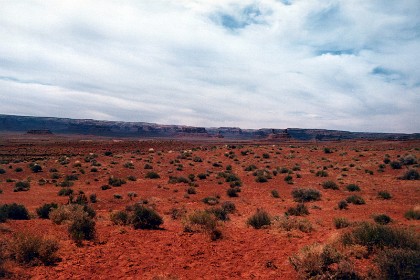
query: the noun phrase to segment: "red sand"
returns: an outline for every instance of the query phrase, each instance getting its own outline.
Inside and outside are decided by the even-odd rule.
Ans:
[[[420,142],[363,141],[280,143],[238,143],[233,150],[222,142],[192,142],[154,140],[142,141],[129,140],[117,141],[93,138],[88,141],[58,137],[46,136],[36,138],[20,137],[16,138],[6,137],[0,141],[0,159],[13,161],[0,165],[7,173],[0,175],[0,203],[23,203],[34,216],[37,207],[49,202],[66,203],[68,198],[56,195],[60,188],[51,183],[39,187],[38,180],[44,178],[51,182],[49,168],[56,168],[61,175],[69,175],[74,171],[80,176],[72,188],[76,191],[83,190],[87,196],[95,192],[99,201],[91,206],[97,211],[96,221],[97,239],[78,248],[68,235],[66,225],[55,225],[49,220],[42,220],[35,217],[28,221],[8,221],[1,225],[3,238],[9,238],[13,232],[27,231],[58,239],[60,244],[58,255],[63,259],[54,266],[25,267],[8,260],[6,267],[14,278],[53,279],[151,279],[157,276],[178,279],[295,279],[297,275],[287,259],[306,245],[316,242],[325,242],[335,238],[342,230],[334,229],[333,217],[345,217],[352,221],[372,220],[372,214],[383,213],[389,215],[397,226],[414,226],[418,231],[420,223],[404,219],[404,212],[419,204],[420,181],[406,181],[397,179],[406,169],[392,170],[388,164],[382,174],[377,170],[387,153],[393,161],[398,155],[413,154],[420,158]],[[310,215],[306,217],[313,225],[314,231],[307,233],[296,231],[287,232],[275,227],[257,230],[246,225],[246,219],[261,207],[273,216],[281,216],[290,207],[295,205],[290,192],[297,187],[314,188],[321,192],[322,200],[308,203]],[[170,213],[171,208],[185,208],[189,214],[192,210],[209,208],[201,199],[211,195],[220,195],[220,201],[233,201],[237,209],[228,222],[221,222],[222,239],[213,242],[205,233],[184,233],[182,219],[172,220]],[[109,212],[122,209],[141,199],[147,199],[164,218],[163,230],[135,230],[131,227],[112,225]],[[287,174],[278,174],[266,183],[257,183],[252,173],[243,170],[250,164],[271,170],[280,167],[292,168],[297,163],[301,170],[292,172],[294,185],[287,184],[283,179]],[[169,176],[186,176],[212,171],[208,179],[198,180],[197,194],[186,196],[187,184],[168,184]],[[224,171],[227,165],[232,165],[232,171],[240,177],[243,183],[239,197],[229,198],[226,193],[230,185],[217,176],[218,172]],[[353,193],[346,191],[345,186],[351,183],[359,185],[362,189],[357,194],[365,198],[366,204],[358,206],[349,204],[349,210],[337,210],[337,203]],[[100,189],[111,175],[122,178],[132,175],[138,180],[104,191]],[[14,182],[7,183],[6,179],[24,180],[31,177],[31,189],[26,192],[13,192]],[[204,162],[197,162],[187,159],[178,159],[183,166],[183,171],[177,171],[177,165],[171,164],[185,150],[192,150],[192,158],[200,157]],[[98,172],[91,172],[91,163],[83,160],[90,153],[98,154]],[[143,169],[146,163],[152,164],[154,171],[161,175],[161,179],[145,179],[145,175],[149,170]],[[333,180],[340,186],[340,190],[323,189],[321,183],[327,180]],[[42,173],[32,173],[28,166],[34,160],[44,168]],[[392,200],[377,199],[377,192],[383,190],[392,194]],[[320,170],[327,166],[328,178],[316,177],[313,172]],[[70,155],[68,166],[61,165],[57,160],[64,155]],[[139,196],[130,201],[127,192],[136,192]],[[270,192],[275,189],[279,192],[280,198],[273,198]],[[124,168],[123,164],[132,161],[134,169]],[[324,146],[334,151],[330,154],[324,153]],[[122,194],[123,200],[115,199],[113,194]],[[113,151],[113,156],[105,156],[104,151]],[[214,162],[220,162],[223,167],[213,167]],[[24,172],[14,172],[16,167],[22,167]],[[240,154],[245,150],[251,151],[246,156]],[[234,152],[234,158],[228,158],[229,152]],[[80,162],[82,167],[73,167],[76,162]],[[271,156],[267,159],[263,158],[263,152]],[[374,171],[370,176],[365,170]],[[297,173],[301,174],[301,178],[296,178]],[[80,168],[86,173],[81,175]]]

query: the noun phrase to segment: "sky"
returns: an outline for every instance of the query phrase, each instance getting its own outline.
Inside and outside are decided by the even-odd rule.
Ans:
[[[0,0],[0,114],[99,119],[103,120],[134,121],[212,127],[228,126],[246,128],[317,128],[359,131],[420,133],[420,0],[161,0],[53,0]]]

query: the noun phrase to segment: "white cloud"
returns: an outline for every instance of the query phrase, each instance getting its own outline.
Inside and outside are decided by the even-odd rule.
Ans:
[[[0,44],[0,113],[139,121],[206,126],[275,127],[279,128],[294,127],[326,128],[363,131],[420,132],[420,124],[411,120],[420,118],[420,71],[418,67],[420,60],[420,21],[417,17],[420,7],[416,0],[399,2],[397,6],[391,1],[332,1],[314,0],[306,1],[244,0],[216,1],[194,0],[170,1],[34,1],[5,1],[0,12],[0,40],[7,43]]]

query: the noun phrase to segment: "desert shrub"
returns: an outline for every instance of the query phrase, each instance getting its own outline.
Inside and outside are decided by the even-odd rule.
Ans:
[[[284,181],[288,183],[289,184],[293,184],[293,177],[291,175],[287,175],[284,179]]]
[[[68,188],[73,186],[74,184],[74,182],[73,181],[63,180],[65,181],[61,182],[58,184],[59,186]]]
[[[204,210],[214,215],[216,219],[221,221],[225,221],[229,220],[228,214],[229,214],[227,210],[222,207],[213,207],[209,209]]]
[[[313,189],[297,188],[292,191],[292,195],[295,201],[298,202],[302,202],[315,201],[320,200],[321,196],[320,192],[317,190]]]
[[[365,202],[363,198],[359,196],[355,195],[354,195],[347,197],[346,200],[348,203],[351,203],[355,205],[360,205],[365,204]]]
[[[83,240],[91,240],[95,238],[95,232],[96,234],[95,226],[95,222],[86,212],[82,211],[79,215],[74,215],[73,218],[70,223],[68,229],[70,236],[73,240],[77,242],[81,242]]]
[[[201,180],[203,180],[207,178],[207,174],[203,173],[201,173],[196,176]]]
[[[144,169],[153,169],[153,166],[147,163],[144,165]]]
[[[406,165],[412,165],[417,163],[417,159],[415,155],[408,154],[410,155],[407,155],[401,158],[400,159],[401,164]]]
[[[379,191],[378,193],[378,197],[385,200],[391,199],[392,197],[390,193],[386,191]]]
[[[236,188],[229,188],[227,191],[227,195],[230,197],[238,197],[238,195],[239,189],[235,187]]]
[[[214,241],[222,237],[222,233],[217,227],[217,220],[214,214],[207,211],[197,210],[188,216],[187,220],[184,225],[184,231],[203,231],[209,234],[210,238]]]
[[[346,186],[346,189],[351,192],[358,191],[360,191],[360,187],[358,185],[354,184],[350,184]]]
[[[308,209],[304,203],[298,203],[295,207],[291,207],[286,211],[286,215],[297,216],[302,216],[310,214]]]
[[[106,156],[111,156],[114,154],[110,151],[107,151],[103,154]]]
[[[346,228],[346,227],[350,226],[350,222],[346,218],[342,217],[337,217],[333,219],[333,223],[334,223],[336,229]]]
[[[49,214],[52,209],[54,209],[58,208],[58,204],[54,203],[47,203],[43,205],[36,209],[37,214],[39,218],[43,219],[47,219],[49,218]]]
[[[121,199],[124,197],[120,194],[117,193],[112,196],[116,199]]]
[[[181,176],[178,177],[174,176],[170,176],[168,182],[170,184],[182,183],[186,183],[186,184],[190,183],[190,180],[188,178]]]
[[[6,170],[2,168],[0,168],[0,174],[5,174],[6,172]]]
[[[187,189],[187,194],[196,194],[197,192],[195,187],[191,186]]]
[[[209,197],[202,198],[204,199],[202,201],[206,204],[210,205],[214,205],[219,203],[219,199],[218,198],[213,196],[209,196]]]
[[[130,222],[129,216],[127,212],[125,211],[119,211],[111,213],[110,218],[112,222],[116,225],[128,225]]]
[[[324,153],[328,154],[332,153],[332,150],[329,148],[324,148]]]
[[[145,178],[150,179],[156,179],[160,178],[160,175],[158,173],[152,171],[148,172],[145,176]]]
[[[301,279],[352,279],[356,280],[361,279],[354,270],[353,266],[343,254],[334,247],[330,245],[324,245],[317,243],[312,245],[306,246],[298,253],[289,258],[289,261],[298,274]]]
[[[328,173],[324,170],[320,170],[318,171],[317,171],[315,175],[318,177],[328,177]]]
[[[66,175],[64,180],[67,181],[77,181],[79,178],[80,177],[76,174],[69,174],[71,175]]]
[[[127,195],[131,201],[134,197],[136,197],[139,195],[135,192],[128,192]]]
[[[132,224],[135,229],[158,229],[161,224],[163,223],[163,219],[162,218],[155,210],[136,204],[134,208],[134,212],[131,221]]]
[[[257,209],[255,213],[255,214],[248,218],[247,223],[249,225],[256,229],[259,229],[263,227],[264,226],[269,226],[271,223],[271,219],[268,213],[265,211],[261,209]]]
[[[6,218],[4,219],[19,220],[29,220],[30,216],[28,211],[24,205],[16,204],[17,203],[14,203],[10,204],[4,204],[0,206],[0,215],[4,217]]]
[[[127,162],[123,164],[123,167],[126,168],[130,169],[134,169],[134,164],[131,162]]]
[[[331,180],[327,181],[326,181],[322,183],[323,188],[325,189],[329,189],[338,190],[339,188],[337,184],[333,181],[329,181]]]
[[[377,214],[379,215],[374,215],[373,218],[376,223],[381,225],[385,225],[391,222],[392,221],[390,217],[388,215],[384,214]]]
[[[390,164],[391,168],[394,169],[401,169],[402,167],[400,162],[396,161],[391,161]]]
[[[36,164],[35,164],[30,167],[30,168],[33,173],[43,172],[42,171],[42,167],[40,165]]]
[[[124,184],[126,184],[126,181],[125,180],[120,178],[116,178],[113,176],[111,176],[108,180],[108,184],[114,187],[119,187]]]
[[[313,229],[312,225],[309,220],[302,218],[298,218],[285,215],[286,216],[280,217],[276,217],[273,222],[276,227],[281,228],[281,229],[286,231],[297,230],[308,233],[312,231]]]
[[[420,272],[419,260],[420,260],[420,250],[393,249],[385,249],[376,257],[375,262],[378,268],[379,274],[379,279],[401,279],[414,280],[419,278]]]
[[[86,215],[90,218],[94,218],[96,214],[94,210],[90,207],[86,205],[70,204],[68,205],[64,205],[58,207],[58,208],[50,210],[49,216],[50,220],[55,224],[61,224],[64,222],[74,220],[76,216],[77,217],[81,216]]]
[[[84,193],[83,191],[79,191],[78,195],[74,198],[71,194],[70,197],[70,203],[75,204],[83,205],[87,205],[88,201],[88,199]]]
[[[69,188],[61,188],[58,193],[59,196],[69,196],[73,194],[73,189]]]
[[[253,171],[257,169],[257,167],[256,166],[252,164],[253,165],[250,165],[244,168],[246,169],[243,170],[248,171]]]
[[[96,203],[97,201],[97,195],[94,193],[93,193],[89,195],[89,199],[91,203]]]
[[[136,181],[137,179],[135,176],[131,175],[127,177],[127,180],[132,181]]]
[[[22,172],[23,170],[23,168],[21,167],[17,167],[16,169],[15,167],[15,172]]]
[[[20,181],[15,183],[14,192],[27,191],[30,189],[30,183],[27,181]]]
[[[411,169],[407,171],[400,177],[403,180],[418,180],[420,179],[420,175],[418,171],[414,169]]]
[[[231,213],[235,212],[236,208],[236,207],[234,203],[229,201],[226,201],[221,204],[221,208],[228,213]]]
[[[197,156],[196,155],[193,159],[193,162],[203,162],[202,158],[201,158]]]
[[[103,185],[102,187],[101,185],[101,190],[106,190],[111,189],[111,186],[107,185]]]
[[[338,208],[341,210],[347,209],[348,205],[347,201],[343,200],[342,200],[338,202]]]
[[[367,247],[369,252],[373,252],[374,249],[383,249],[384,247],[393,248],[398,248],[416,250],[420,249],[419,237],[417,233],[400,228],[394,228],[387,226],[363,222],[351,231],[344,234],[341,240],[344,245],[353,245],[355,244],[365,246]]]
[[[17,262],[25,264],[30,264],[35,265],[41,263],[46,265],[50,265],[55,263],[58,259],[55,253],[59,250],[59,245],[57,241],[50,239],[46,239],[42,237],[35,235],[27,233],[20,233],[15,235],[13,239],[10,243],[10,249],[12,258],[16,259]]]
[[[279,198],[280,196],[278,191],[276,190],[271,190],[271,196],[275,198]]]
[[[416,208],[411,209],[407,211],[404,215],[405,218],[409,220],[420,220],[420,208],[419,210],[416,206]]]
[[[265,176],[264,176],[260,175],[262,176],[257,176],[255,180],[255,181],[259,183],[263,183],[268,182],[268,178]]]

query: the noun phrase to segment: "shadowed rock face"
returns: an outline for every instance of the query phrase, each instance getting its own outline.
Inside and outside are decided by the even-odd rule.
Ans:
[[[258,129],[243,129],[235,127],[226,127],[212,128],[196,127],[177,125],[163,125],[141,122],[102,121],[87,119],[78,119],[22,116],[6,115],[0,115],[0,131],[21,132],[27,132],[32,131],[31,134],[40,134],[36,132],[47,131],[56,134],[74,134],[91,135],[115,137],[192,137],[205,138],[212,137],[242,140],[283,140],[287,139],[304,140],[334,140],[357,139],[393,139],[397,140],[410,139],[420,139],[420,134],[370,133],[364,133],[332,130],[314,129],[301,129],[297,128],[279,129],[266,128]]]

